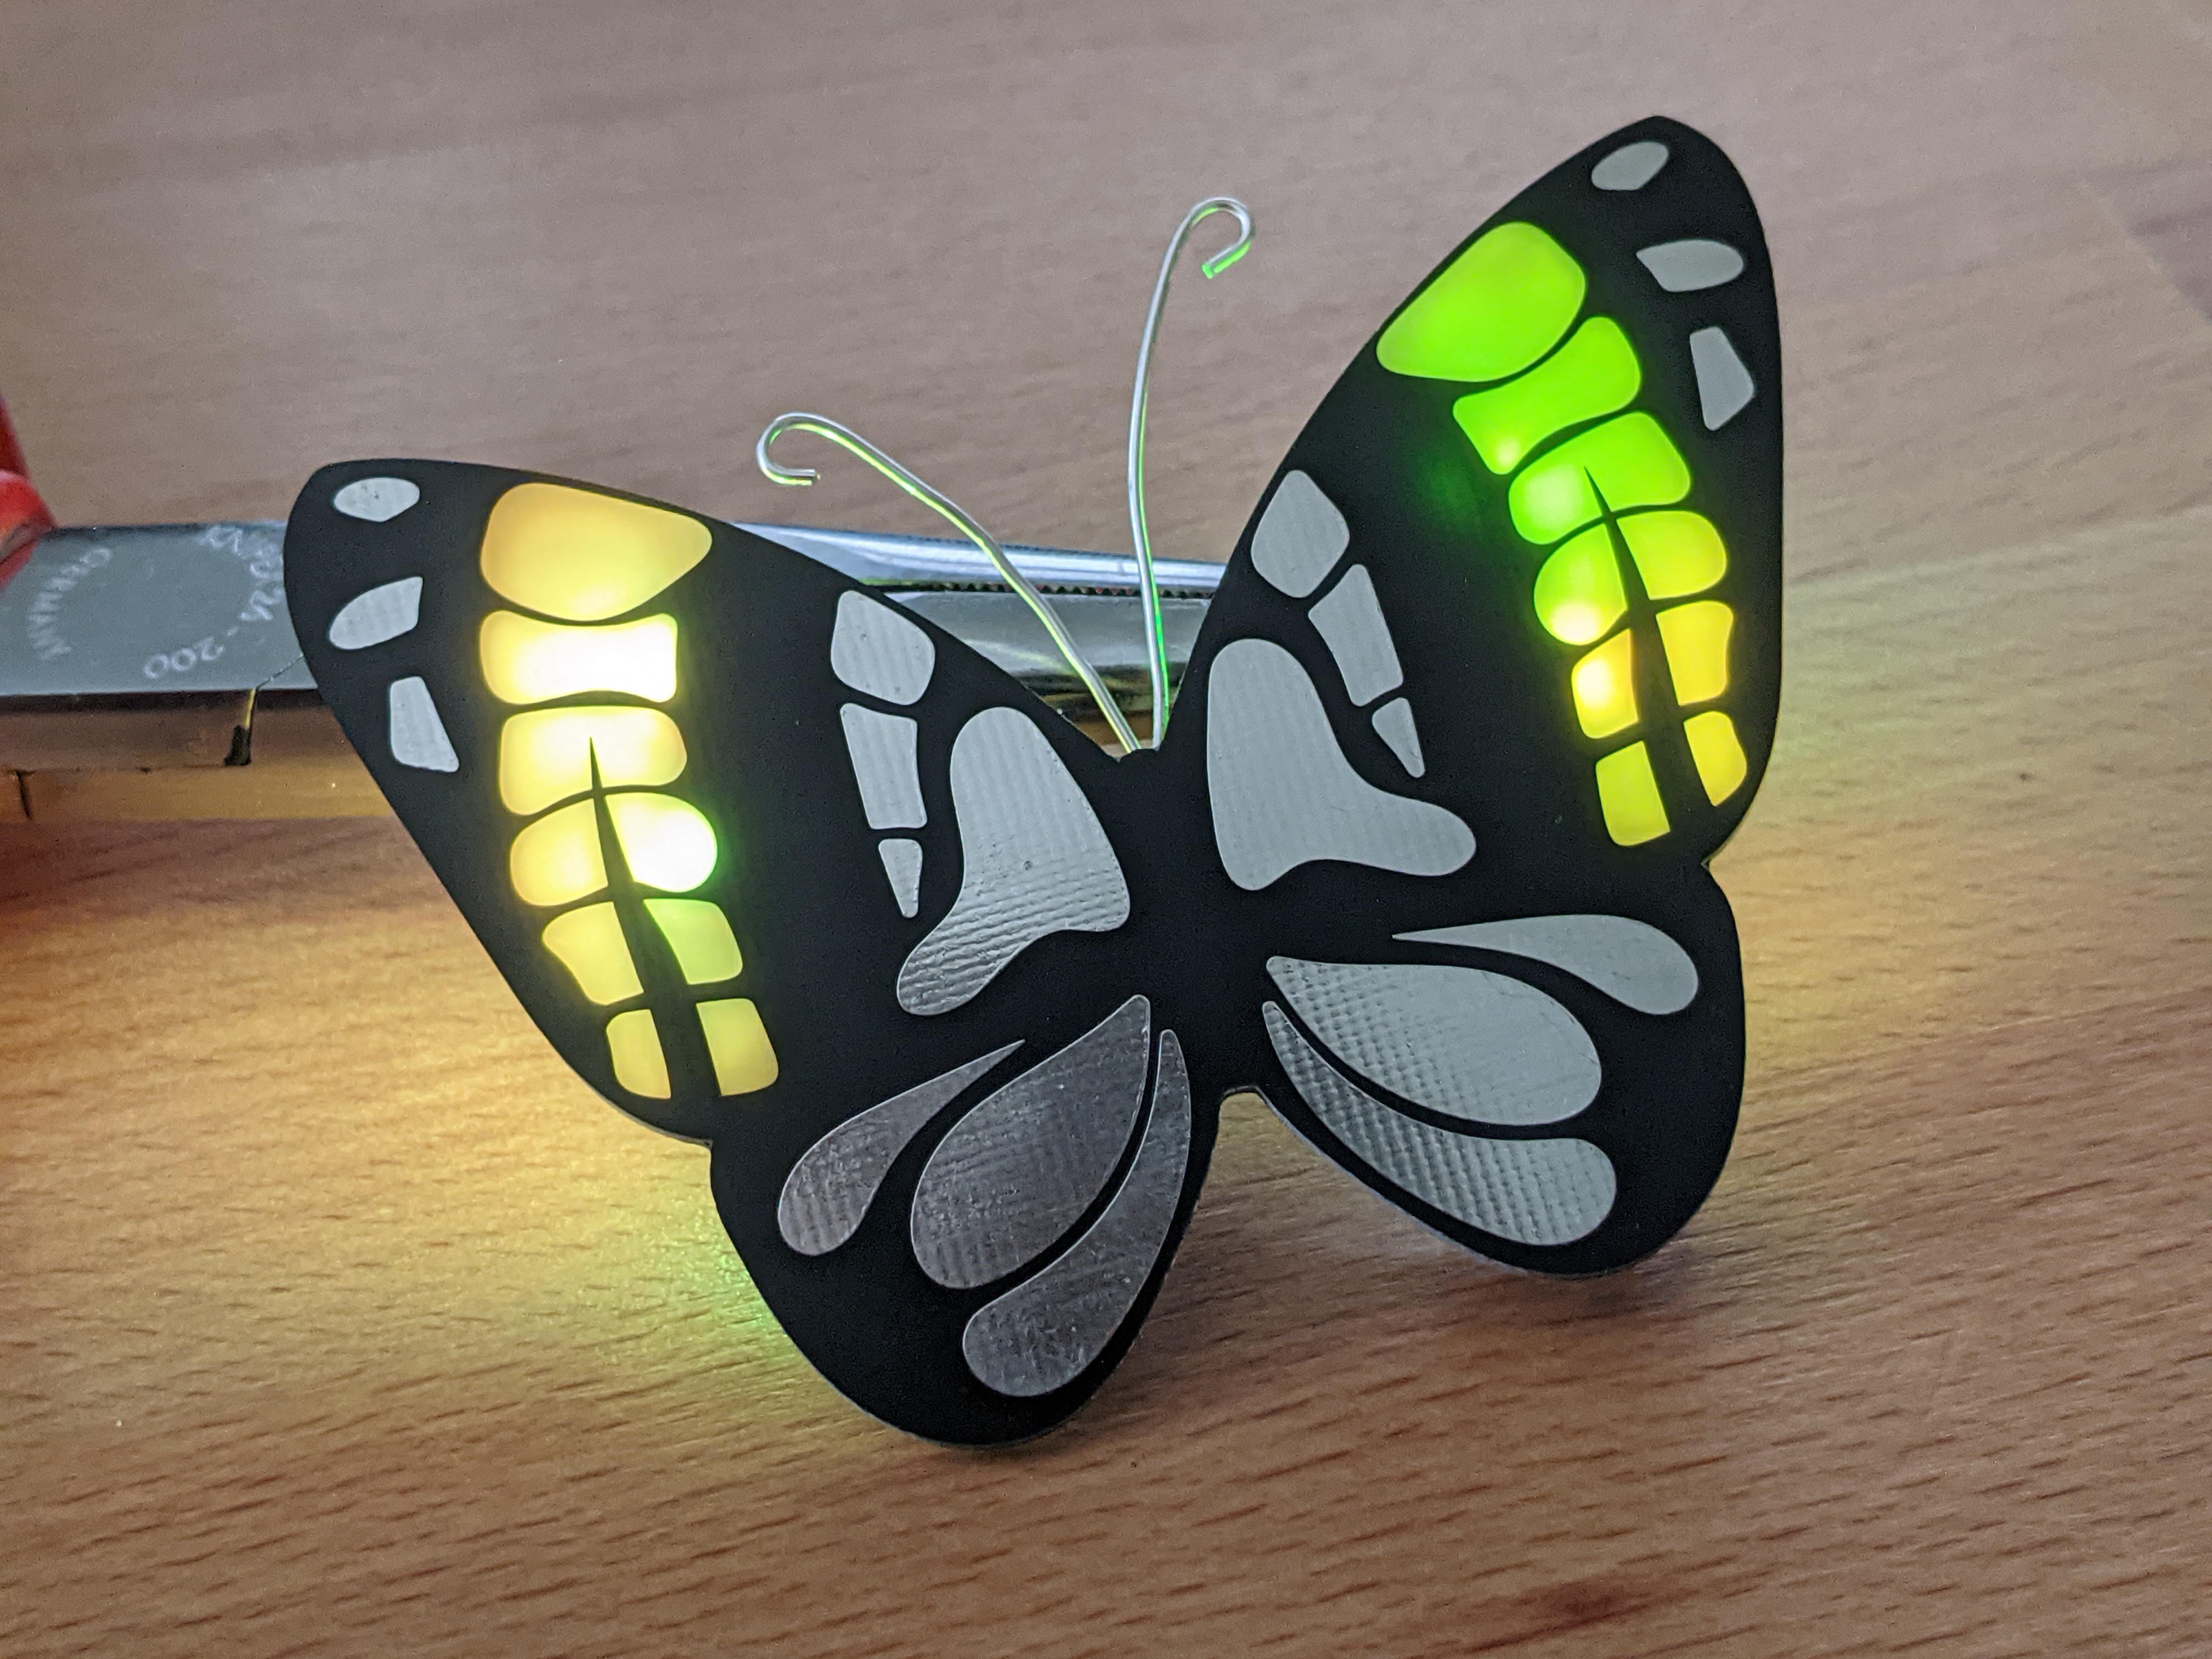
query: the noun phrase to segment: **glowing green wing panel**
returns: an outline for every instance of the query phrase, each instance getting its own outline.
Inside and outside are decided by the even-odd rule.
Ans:
[[[1566,710],[1607,836],[1622,848],[1661,843],[1674,856],[1707,857],[1742,815],[1771,744],[1779,659],[1780,374],[1771,274],[1755,212],[1735,171],[1707,139],[1673,122],[1651,121],[1613,136],[1534,186],[1454,254],[1379,332],[1373,354],[1381,370],[1446,397],[1474,489],[1504,497],[1477,554],[1512,566],[1553,651],[1548,677]]]

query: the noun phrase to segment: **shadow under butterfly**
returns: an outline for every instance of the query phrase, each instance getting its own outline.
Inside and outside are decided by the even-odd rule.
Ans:
[[[939,1442],[1005,1443],[1054,1426],[1096,1390],[1136,1335],[1196,1200],[1225,1094],[1256,1090],[1321,1152],[1431,1228],[1504,1263],[1565,1275],[1617,1268],[1671,1237],[1705,1199],[1726,1158],[1741,1092],[1743,1006],[1733,918],[1705,865],[1748,806],[1771,749],[1780,675],[1781,365],[1771,271],[1756,213],[1736,170],[1708,139],[1656,118],[1614,133],[1533,185],[1452,253],[1359,353],[1294,443],[1233,552],[1160,745],[1112,757],[955,637],[822,565],[720,522],[615,492],[493,467],[392,459],[325,467],[306,485],[286,533],[290,605],[318,684],[404,823],[547,1037],[597,1090],[647,1125],[711,1145],[713,1189],[728,1232],[781,1326],[836,1388],[879,1419]]]

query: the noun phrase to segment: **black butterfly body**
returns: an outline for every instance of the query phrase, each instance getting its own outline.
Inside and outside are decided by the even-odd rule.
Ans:
[[[1159,750],[1113,759],[957,639],[824,567],[729,526],[605,490],[490,467],[395,459],[326,467],[302,491],[286,540],[294,620],[325,696],[502,972],[563,1057],[611,1101],[665,1132],[710,1143],[716,1204],[758,1288],[791,1338],[849,1399],[913,1433],[963,1444],[1019,1440],[1060,1422],[1101,1384],[1139,1330],[1199,1194],[1225,1094],[1257,1089],[1321,1152],[1429,1225],[1502,1261],[1558,1273],[1603,1272],[1656,1249],[1701,1203],[1725,1159],[1741,1089],[1742,1000],[1733,919],[1704,863],[1743,814],[1770,746],[1779,677],[1780,368],[1771,276],[1750,198],[1720,151],[1679,124],[1652,120],[1613,136],[1536,184],[1457,252],[1347,369],[1288,454],[1224,572]],[[1453,332],[1416,308],[1475,245],[1570,322],[1510,374],[1451,379]],[[1502,471],[1492,410],[1601,403],[1632,379],[1630,399],[1541,434]],[[1602,428],[1579,477],[1546,459]],[[1752,392],[1708,372],[1717,332]],[[1548,552],[1525,532],[1588,513]],[[1496,324],[1498,354],[1545,319]],[[606,575],[592,548],[636,549]]]

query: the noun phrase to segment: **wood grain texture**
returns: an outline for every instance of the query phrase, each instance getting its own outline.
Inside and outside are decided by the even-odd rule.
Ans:
[[[2212,1651],[2212,1261],[2211,833],[2212,326],[2197,304],[2212,141],[2212,9],[2202,0],[1927,6],[1121,4],[1109,8],[214,4],[0,0],[0,378],[52,501],[75,521],[277,514],[313,465],[344,454],[440,453],[567,471],[734,514],[925,528],[907,506],[848,469],[798,499],[747,476],[753,433],[790,405],[848,418],[1013,539],[1119,546],[1121,398],[1158,240],[1189,199],[1230,189],[1255,205],[1261,241],[1231,278],[1179,291],[1154,396],[1155,528],[1164,554],[1218,553],[1304,414],[1389,305],[1496,202],[1594,134],[1656,108],[1697,122],[1731,149],[1769,216],[1792,377],[1790,665],[1781,742],[1759,805],[1718,865],[1745,933],[1753,1053],[1742,1137],[1713,1200],[1678,1242],[1617,1277],[1551,1284],[1471,1261],[1322,1168],[1252,1100],[1231,1103],[1209,1188],[1146,1335],[1090,1410],[1033,1448],[985,1457],[914,1444],[844,1407],[774,1330],[720,1233],[698,1153],[629,1126],[557,1064],[390,821],[0,830],[0,1650],[13,1654],[853,1654],[2171,1655]]]

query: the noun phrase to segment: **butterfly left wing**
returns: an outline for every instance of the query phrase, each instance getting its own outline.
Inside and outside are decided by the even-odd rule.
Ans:
[[[1604,1270],[1656,1249],[1697,1209],[1725,1161],[1741,1089],[1742,1017],[1738,950],[1728,903],[1704,866],[1749,804],[1771,745],[1780,672],[1781,369],[1771,270],[1750,195],[1724,155],[1688,127],[1656,118],[1613,134],[1533,185],[1456,249],[1361,351],[1292,447],[1232,557],[1193,654],[1162,752],[1177,791],[1209,803],[1190,835],[1207,906],[1233,917],[1224,992],[1251,1010],[1245,1074],[1304,1135],[1376,1191],[1461,1242],[1514,1264],[1565,1273]]]
[[[530,1014],[573,1067],[612,1103],[658,1129],[713,1145],[713,1187],[726,1227],[783,1329],[847,1397],[909,1432],[964,1444],[1017,1441],[1057,1424],[1095,1391],[1128,1347],[1166,1271],[1205,1170],[1215,1103],[1192,1101],[1178,1032],[1127,927],[1139,834],[1133,794],[1097,747],[960,641],[799,554],[682,510],[538,475],[447,463],[382,460],[325,468],[303,489],[286,532],[286,574],[295,627],[322,692],[394,808]]]

